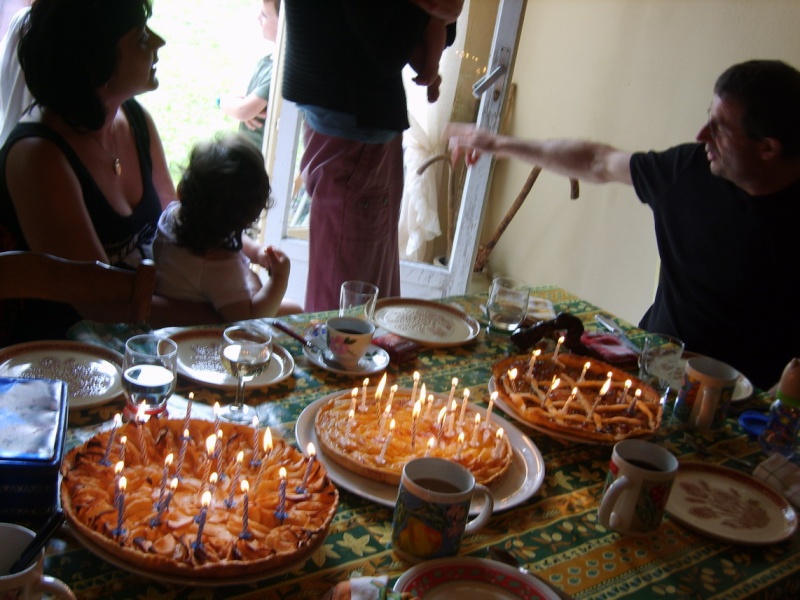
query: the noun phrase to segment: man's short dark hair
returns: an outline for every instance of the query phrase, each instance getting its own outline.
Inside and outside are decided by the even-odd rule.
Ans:
[[[781,141],[783,158],[794,158],[800,156],[800,71],[783,62],[775,60],[752,60],[731,66],[719,76],[714,87],[714,93],[721,98],[728,98],[741,104],[744,110],[744,115],[742,125],[749,136],[754,139],[773,138]]]

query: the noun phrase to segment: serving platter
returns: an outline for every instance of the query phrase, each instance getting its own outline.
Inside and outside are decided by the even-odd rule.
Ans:
[[[416,565],[400,576],[392,589],[396,592],[405,592],[426,600],[448,600],[459,597],[464,597],[473,600],[531,600],[535,599],[558,600],[559,596],[541,581],[510,566],[494,561],[479,558],[461,557],[452,557],[432,560]]]
[[[690,461],[681,461],[665,510],[672,519],[692,530],[720,541],[737,545],[764,545],[777,543],[792,536],[798,525],[797,514],[787,499],[774,489],[751,476],[736,470],[710,463]]]
[[[85,408],[103,404],[123,395],[121,366],[123,357],[115,351],[96,345],[79,342],[54,340],[48,341],[27,342],[0,349],[0,376],[9,377],[50,379],[66,381],[68,387],[69,409]]]
[[[180,375],[193,382],[224,390],[237,390],[237,380],[225,371],[219,359],[219,350],[224,328],[191,328],[172,333],[168,336],[178,344],[178,354],[177,371]],[[247,383],[247,387],[265,387],[285,380],[292,374],[295,364],[291,354],[279,344],[273,342],[273,353],[268,367],[259,375]]]
[[[513,450],[513,454],[511,466],[503,478],[491,487],[494,498],[494,513],[506,510],[525,502],[537,492],[543,483],[545,472],[544,461],[540,451],[532,441],[509,422],[494,413],[491,419],[504,429]],[[394,507],[397,496],[398,487],[363,477],[328,459],[321,452],[316,456],[325,466],[331,479],[337,486],[366,499],[388,507]],[[295,435],[299,449],[307,448],[309,442],[313,442],[316,449],[320,447],[315,431],[315,420],[317,412],[327,401],[341,395],[341,391],[322,397],[308,405],[303,411],[296,422]],[[476,514],[480,511],[482,503],[476,499],[470,507],[470,514]]]
[[[449,305],[426,300],[394,297],[377,300],[373,318],[376,325],[390,332],[429,347],[451,347],[465,344],[475,339],[480,332],[480,325],[476,319]]]

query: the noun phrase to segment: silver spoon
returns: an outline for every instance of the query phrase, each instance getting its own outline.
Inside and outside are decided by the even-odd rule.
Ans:
[[[517,558],[509,551],[499,546],[491,546],[488,550],[489,554],[492,559],[518,569],[522,573],[536,579],[558,596],[561,600],[574,600],[574,598],[547,582],[539,576],[532,572],[521,564]]]

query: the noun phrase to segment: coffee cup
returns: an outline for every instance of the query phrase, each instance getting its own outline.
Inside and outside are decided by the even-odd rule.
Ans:
[[[598,519],[601,524],[623,534],[645,534],[656,530],[661,522],[678,467],[678,461],[674,455],[662,447],[644,440],[622,440],[614,446],[598,515]]]
[[[700,430],[714,429],[722,426],[729,408],[739,374],[736,369],[725,363],[707,356],[697,356],[689,359],[686,363],[673,414],[677,420],[687,424],[691,429]]]
[[[328,349],[334,360],[347,370],[356,370],[359,362],[365,355],[371,343],[375,329],[374,324],[366,320],[353,317],[332,317],[326,321],[326,337]]]
[[[463,535],[475,533],[487,523],[493,512],[494,502],[492,494],[485,486],[478,484],[470,471],[456,462],[436,457],[423,457],[410,460],[403,468],[392,524],[392,544],[394,552],[405,561],[412,563],[430,559],[454,556],[458,553]],[[472,496],[481,497],[483,501],[478,515],[468,521]]]
[[[28,566],[13,574],[8,574],[9,570],[35,536],[34,532],[19,525],[8,523],[0,523],[0,574],[0,598],[6,598],[40,600],[45,592],[57,598],[75,600],[75,596],[67,585],[57,579],[43,574],[44,548]]]

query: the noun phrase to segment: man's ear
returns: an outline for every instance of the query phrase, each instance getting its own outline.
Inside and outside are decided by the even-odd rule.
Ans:
[[[782,154],[782,143],[777,138],[767,137],[760,140],[760,146],[759,153],[762,160],[775,160],[780,158]]]

